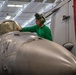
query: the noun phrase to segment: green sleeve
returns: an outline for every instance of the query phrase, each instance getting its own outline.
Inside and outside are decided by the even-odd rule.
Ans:
[[[49,29],[47,29],[46,34],[46,38],[51,41],[53,41],[52,34],[51,35],[51,30]]]
[[[23,29],[19,31],[21,32],[27,32],[25,31],[30,32],[36,32],[36,25],[30,27],[26,27],[22,28]]]

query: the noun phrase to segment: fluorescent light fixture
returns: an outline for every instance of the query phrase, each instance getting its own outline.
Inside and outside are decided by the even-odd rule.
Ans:
[[[23,7],[23,5],[14,5],[17,7]]]
[[[22,7],[21,10],[19,10],[18,14],[11,20],[13,20],[17,18],[22,12],[28,5],[29,4],[25,4],[23,9]]]
[[[6,6],[11,7],[23,7],[23,5],[17,5],[9,4]]]
[[[31,5],[35,0],[31,0],[31,2],[27,4],[24,5],[23,9],[21,9],[18,13],[12,20],[15,20],[20,14],[21,16],[21,13],[25,10],[27,6]]]
[[[15,5],[6,5],[9,7],[15,7]]]
[[[23,9],[21,9],[18,13],[12,20],[15,20],[20,14],[21,16],[21,13],[25,10],[27,6],[31,5],[35,0],[31,0],[31,2],[24,5]]]
[[[8,16],[5,18],[6,20],[11,18],[11,16]]]

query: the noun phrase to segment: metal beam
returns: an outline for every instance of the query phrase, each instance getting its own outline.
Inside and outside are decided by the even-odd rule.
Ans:
[[[31,0],[31,2],[25,7],[24,5],[24,8],[20,10],[17,14],[12,20],[14,20],[19,16],[21,15],[24,10],[32,4],[35,0]]]
[[[3,2],[0,8],[0,11],[4,9],[8,2],[8,0],[4,0],[6,1],[2,0],[4,1]]]
[[[46,3],[54,3],[55,0],[47,0]]]
[[[35,2],[43,2],[43,0],[35,0]]]
[[[31,0],[8,0],[11,1],[22,1],[27,2],[31,2]]]

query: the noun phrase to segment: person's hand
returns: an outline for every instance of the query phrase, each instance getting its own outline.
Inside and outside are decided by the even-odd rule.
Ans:
[[[17,28],[18,32],[19,31],[22,29],[19,25]]]

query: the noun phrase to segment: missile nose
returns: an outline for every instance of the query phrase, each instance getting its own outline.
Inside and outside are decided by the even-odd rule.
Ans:
[[[57,44],[48,42],[38,41],[34,41],[36,42],[27,43],[29,44],[24,44],[21,46],[17,56],[17,65],[19,65],[18,67],[19,71],[22,71],[20,72],[26,74],[31,75],[76,75],[76,58],[68,51],[64,48]],[[45,45],[42,44],[46,43],[45,44]]]

